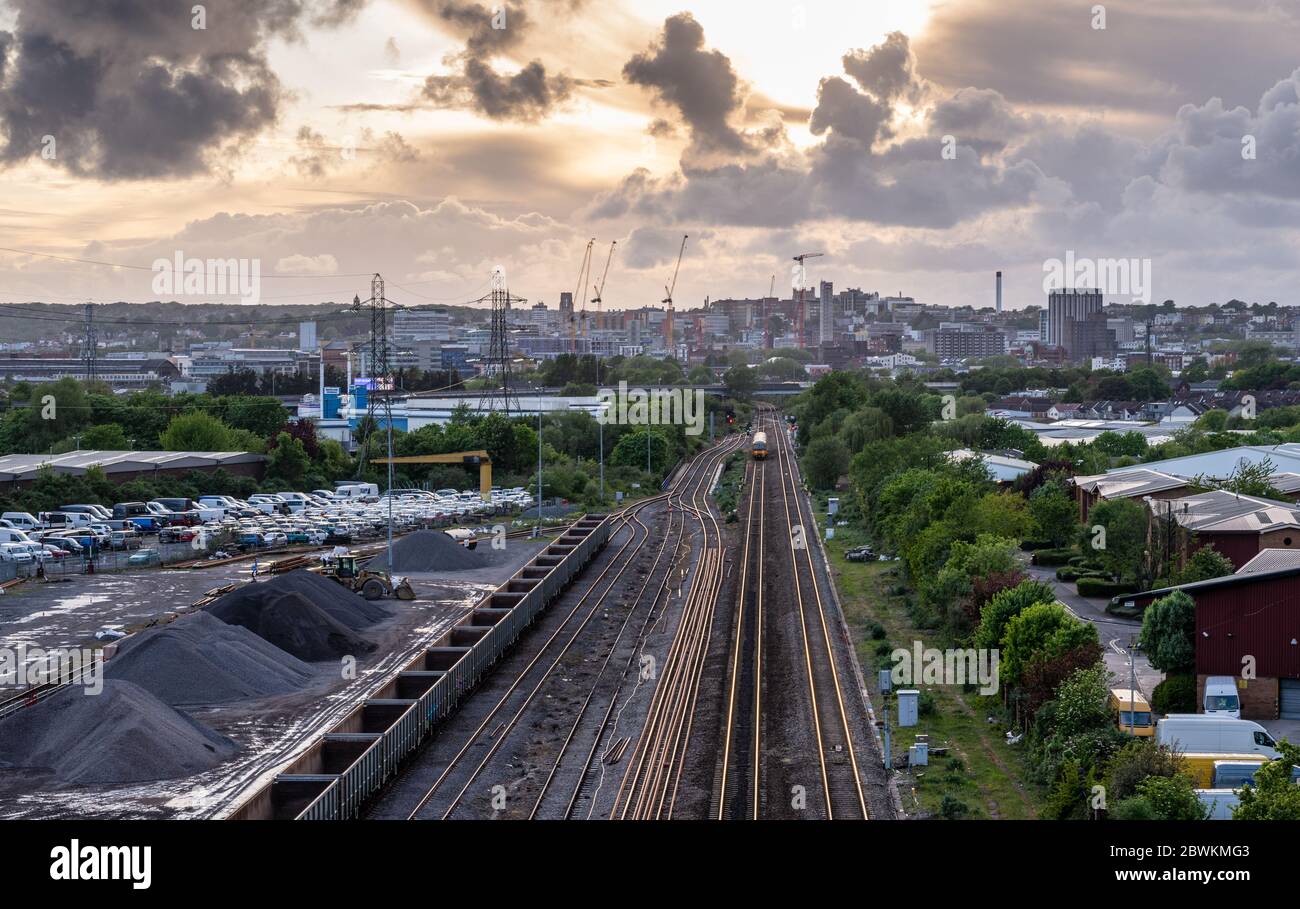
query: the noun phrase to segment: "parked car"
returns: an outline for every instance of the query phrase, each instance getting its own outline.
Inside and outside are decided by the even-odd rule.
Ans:
[[[128,565],[133,566],[144,566],[148,565],[159,564],[160,558],[158,551],[153,549],[143,549],[132,554],[128,559]]]
[[[0,561],[18,564],[29,564],[34,561],[32,553],[28,550],[24,544],[16,543],[0,543]]]
[[[114,550],[127,550],[138,549],[141,545],[138,532],[127,530],[115,530],[110,534],[109,547]]]

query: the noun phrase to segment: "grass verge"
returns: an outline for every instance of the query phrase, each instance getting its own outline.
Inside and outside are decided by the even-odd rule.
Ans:
[[[899,781],[906,811],[948,818],[1034,819],[1044,791],[1027,779],[1019,751],[1006,745],[1002,720],[990,725],[986,717],[997,712],[995,701],[957,686],[920,686],[921,713],[918,726],[902,730],[896,727],[896,698],[889,698],[895,765],[899,766],[916,734],[928,734],[931,749],[930,766],[915,768]],[[827,541],[827,553],[843,609],[878,717],[883,720],[877,670],[888,667],[888,654],[897,647],[911,648],[918,639],[926,647],[945,647],[933,632],[915,628],[906,606],[907,593],[890,562],[851,563],[844,559],[844,551],[864,542],[851,528],[837,528],[835,539]],[[945,756],[934,756],[933,748],[948,748]]]

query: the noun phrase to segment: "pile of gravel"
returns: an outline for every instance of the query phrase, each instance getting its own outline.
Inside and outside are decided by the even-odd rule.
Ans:
[[[470,570],[487,566],[491,560],[486,557],[485,547],[490,547],[490,541],[481,541],[475,550],[469,550],[441,531],[429,530],[419,530],[403,537],[393,543],[393,570],[398,573],[413,572],[419,573]],[[369,562],[369,567],[380,569],[387,567],[386,554],[382,554]]]
[[[133,682],[173,706],[200,706],[289,693],[303,688],[313,678],[313,668],[246,628],[227,623],[202,610],[180,618],[171,623],[130,636],[122,642],[117,654],[105,664],[106,677]]]
[[[267,581],[247,584],[222,596],[207,607],[207,611],[228,624],[242,626],[267,641],[301,660],[312,662],[337,659],[347,655],[358,656],[372,652],[376,646],[357,632],[391,615],[387,607],[367,601],[331,580],[306,571],[294,571]]]
[[[105,679],[102,693],[90,696],[83,687],[71,686],[30,707],[22,709],[0,721],[0,767],[50,772],[62,782],[85,784],[123,784],[184,777],[210,769],[238,752],[238,745],[163,702],[139,686],[121,679]]]

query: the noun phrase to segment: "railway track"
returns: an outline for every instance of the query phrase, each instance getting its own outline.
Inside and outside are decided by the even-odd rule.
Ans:
[[[695,706],[698,699],[702,669],[708,654],[713,619],[725,575],[725,552],[722,528],[707,499],[710,484],[698,486],[682,503],[682,508],[695,517],[701,534],[701,549],[693,580],[673,640],[649,705],[646,720],[635,743],[626,747],[630,756],[615,798],[612,816],[621,819],[656,819],[673,817],[687,751],[694,731]],[[717,459],[710,476],[715,474],[721,459],[736,449],[732,446]]]
[[[799,473],[786,428],[765,416],[761,423],[768,429],[769,451],[767,462],[753,462],[742,550],[742,573],[734,620],[720,758],[711,816],[721,819],[799,818],[866,819],[869,814],[843,683],[831,632],[836,620],[828,614],[811,551],[816,525],[810,506],[800,492]],[[776,470],[775,489],[767,490],[768,474]]]
[[[615,655],[627,649],[626,632],[636,630],[635,644],[640,642],[667,587],[673,564],[671,550],[684,539],[687,511],[679,507],[683,497],[696,495],[716,470],[719,460],[736,447],[732,440],[704,453],[676,474],[671,490],[628,506],[620,516],[620,529],[628,533],[624,542],[534,656],[502,694],[409,813],[408,819],[445,818],[482,815],[482,804],[470,798],[491,790],[481,782],[509,780],[506,800],[492,805],[492,816],[573,816],[580,806],[589,775],[612,717],[622,683],[631,667],[638,648],[634,645],[622,661]],[[656,533],[641,517],[663,503],[669,506],[669,527],[659,540],[653,560],[630,599],[630,605],[616,629],[609,626],[606,599],[637,570],[636,556]],[[572,793],[556,794],[560,766],[569,756],[582,754],[586,745],[586,760]],[[573,703],[573,720],[562,737],[557,734],[563,726],[545,715],[547,699],[556,702]],[[592,658],[586,645],[593,636],[609,641],[603,658]],[[527,762],[539,772],[521,772],[517,762],[520,751],[528,752]],[[675,507],[681,518],[675,535],[672,526]],[[591,711],[609,697],[609,707]],[[537,731],[542,724],[550,726],[540,738]],[[558,751],[551,752],[558,737]]]
[[[753,784],[761,778],[761,696],[764,547],[764,506],[766,494],[766,474],[761,463],[751,460],[747,467],[748,505],[746,512],[741,568],[728,677],[727,704],[724,725],[723,752],[719,767],[713,816],[719,819],[760,818],[762,811],[762,788]]]

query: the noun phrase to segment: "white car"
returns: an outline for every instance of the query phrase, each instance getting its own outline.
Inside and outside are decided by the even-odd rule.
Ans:
[[[17,543],[0,543],[0,562],[6,562],[18,564],[31,564],[34,559],[32,553],[25,544]]]

